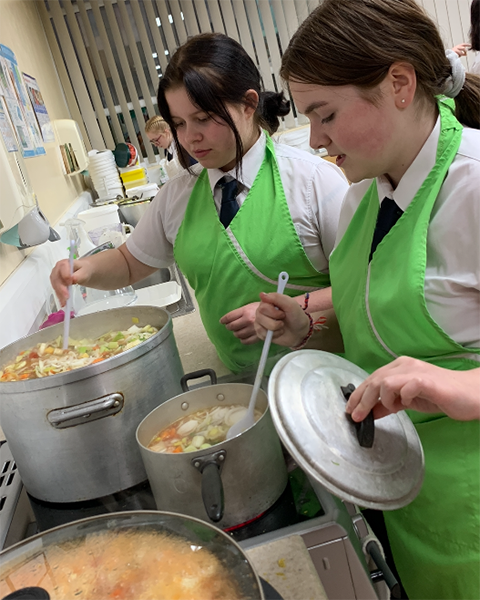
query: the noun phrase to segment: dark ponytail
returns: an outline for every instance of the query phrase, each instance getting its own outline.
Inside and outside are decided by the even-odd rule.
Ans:
[[[470,11],[471,18],[470,37],[471,49],[475,51],[480,51],[480,0],[472,0]]]
[[[290,111],[290,102],[286,100],[283,92],[279,93],[267,91],[260,93],[259,102],[257,109],[259,124],[264,129],[271,135],[277,131],[280,124],[280,120],[279,117],[285,117]]]
[[[456,116],[460,122],[470,127],[479,129],[480,113],[480,77],[472,73],[466,73],[466,77],[464,85],[461,91],[455,100],[456,104]],[[471,49],[475,51],[480,51],[480,0],[472,0],[470,11],[471,18],[470,37]]]
[[[463,88],[455,98],[455,117],[464,125],[471,128],[480,129],[480,76],[470,73],[466,73],[465,78],[465,82]]]

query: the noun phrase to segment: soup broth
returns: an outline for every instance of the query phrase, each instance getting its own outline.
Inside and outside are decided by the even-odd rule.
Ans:
[[[142,600],[239,600],[241,596],[232,576],[216,557],[206,549],[175,536],[153,531],[115,531],[88,534],[83,538],[46,547],[23,563],[6,572],[0,568],[0,597],[24,587],[38,586],[47,590],[52,600],[105,600],[109,599]]]
[[[199,410],[189,415],[176,420],[169,426],[161,430],[152,438],[147,447],[154,452],[165,453],[175,453],[190,452],[209,448],[214,445],[225,441],[228,429],[246,415],[247,409],[244,405],[234,404],[233,405],[221,406],[216,405],[212,407]],[[262,415],[260,411],[254,410],[255,423],[259,420]]]

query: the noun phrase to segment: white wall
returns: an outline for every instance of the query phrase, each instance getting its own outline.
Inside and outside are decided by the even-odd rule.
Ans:
[[[43,96],[47,110],[51,119],[70,119],[70,114],[50,51],[43,26],[35,2],[27,0],[0,0],[0,42],[10,48],[15,54],[20,70],[36,78]],[[25,159],[25,164],[29,180],[42,210],[52,224],[69,208],[84,188],[80,176],[68,177],[64,175],[55,143],[45,144],[46,155]],[[28,256],[28,251],[22,250],[0,243],[0,284],[10,276],[14,270]],[[11,201],[9,195],[3,191],[0,183],[0,201],[2,205]],[[4,222],[5,230],[16,224]]]

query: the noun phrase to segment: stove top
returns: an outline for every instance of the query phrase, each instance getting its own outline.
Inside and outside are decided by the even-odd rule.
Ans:
[[[325,514],[313,490],[301,469],[297,468],[289,474],[287,486],[284,492],[272,507],[255,520],[241,526],[226,531],[237,543],[290,526]],[[138,485],[118,493],[94,500],[76,503],[50,503],[39,500],[27,494],[31,506],[36,520],[37,528],[39,532],[76,520],[111,512],[130,510],[156,510],[156,505],[149,483],[146,481]],[[265,600],[282,600],[282,597],[277,590],[262,578],[260,578]]]
[[[322,584],[328,598],[378,598],[372,586],[361,541],[369,532],[361,526],[363,518],[340,501],[314,482],[312,487],[307,477],[292,460],[287,462],[288,484],[283,494],[271,508],[253,522],[226,532],[246,551],[257,551],[257,558],[268,572],[272,571],[276,584],[281,587],[279,583],[277,562],[300,536]],[[7,543],[5,547],[32,535],[76,520],[113,512],[133,510],[157,510],[148,481],[118,493],[94,500],[76,503],[49,503],[29,496],[21,485],[21,480],[17,477],[8,487],[10,491],[6,499],[0,488],[0,516],[3,523],[9,515],[7,508],[14,509],[14,515],[7,528]],[[3,469],[17,470],[5,443],[0,448],[0,463],[5,462]],[[265,597],[278,600],[283,589],[271,590],[272,594],[268,595],[264,587]],[[301,578],[296,584],[301,588],[308,580],[295,570],[293,577]]]
[[[112,512],[134,510],[153,510],[157,509],[149,483],[146,481],[126,490],[97,499],[83,502],[69,503],[51,503],[39,500],[29,495],[27,495],[35,517],[38,533],[42,531],[80,519]],[[297,467],[289,473],[288,483],[286,489],[274,505],[254,521],[225,532],[238,542],[246,540],[262,534],[269,533],[325,514],[319,501],[305,474]]]

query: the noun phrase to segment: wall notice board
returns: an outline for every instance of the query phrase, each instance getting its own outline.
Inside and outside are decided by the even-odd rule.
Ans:
[[[13,50],[0,43],[0,95],[3,99],[2,106],[7,113],[19,147],[24,158],[28,158],[45,154],[40,127],[22,74],[19,68]],[[10,151],[14,151],[12,145],[5,140],[6,144]],[[6,128],[2,126],[1,133]]]

